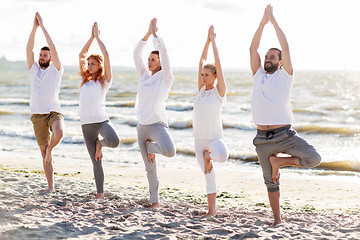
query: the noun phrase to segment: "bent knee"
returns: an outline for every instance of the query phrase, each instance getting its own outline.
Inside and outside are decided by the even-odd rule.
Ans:
[[[64,134],[62,129],[59,129],[55,131],[54,130],[53,134],[56,139],[62,139]]]
[[[174,146],[175,145],[170,145],[172,146],[168,146],[164,151],[164,154],[163,155],[167,157],[172,157],[176,154],[176,150]]]
[[[109,146],[107,147],[114,148],[118,147],[120,143],[120,139],[117,137],[115,137],[109,141]]]
[[[222,163],[226,161],[229,157],[229,154],[225,151],[221,152],[215,153],[212,152],[210,155],[210,156],[214,161]]]
[[[301,165],[306,168],[312,168],[318,166],[321,162],[321,156],[316,152],[315,152],[310,156],[309,156],[305,159],[301,159]]]

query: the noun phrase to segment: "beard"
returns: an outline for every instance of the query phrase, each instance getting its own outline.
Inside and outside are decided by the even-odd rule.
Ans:
[[[42,68],[46,68],[49,67],[50,61],[51,60],[47,61],[43,60],[39,60],[38,62],[40,67]]]
[[[279,63],[273,64],[271,62],[265,62],[264,65],[264,70],[268,73],[272,73],[274,72],[278,69]],[[266,66],[267,63],[268,63],[272,64],[270,66]]]

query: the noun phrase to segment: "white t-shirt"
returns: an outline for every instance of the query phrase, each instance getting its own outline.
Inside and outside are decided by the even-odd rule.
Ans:
[[[80,89],[79,104],[79,111],[80,121],[81,125],[95,123],[103,122],[109,119],[106,113],[105,108],[105,103],[106,95],[111,85],[112,81],[107,82],[105,78],[105,85],[103,89],[99,81],[95,81],[91,80],[82,85]]]
[[[151,73],[146,67],[142,59],[142,51],[147,42],[140,40],[134,51],[134,59],[136,68],[141,77],[137,89],[137,94],[135,108],[137,111],[137,117],[140,124],[147,125],[159,122],[165,123],[167,125],[168,120],[167,117],[165,103],[174,79],[171,69],[169,59],[165,45],[161,38],[155,38],[153,39],[155,49],[159,50],[162,69],[153,75]]]
[[[261,66],[253,77],[254,81],[254,85],[252,97],[252,115],[254,123],[260,125],[273,125],[292,124],[293,116],[290,99],[290,93],[293,82],[293,76],[288,74],[284,69],[280,69],[272,74],[267,74]]]
[[[205,91],[205,86],[200,89],[200,90],[198,95],[194,103],[193,112],[193,134],[194,138],[199,139],[223,139],[223,130],[221,118],[221,114],[222,108],[224,101],[225,95],[222,97],[218,94],[217,86],[212,89]]]
[[[60,89],[61,78],[63,73],[63,67],[58,71],[51,61],[49,67],[44,70],[40,68],[39,64],[35,61],[34,63],[29,71],[30,77],[30,109],[32,114],[47,114],[53,111],[60,113],[61,111],[60,103],[58,95],[59,95]]]

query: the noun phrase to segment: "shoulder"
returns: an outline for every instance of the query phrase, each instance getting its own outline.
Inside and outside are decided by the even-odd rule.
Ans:
[[[38,63],[39,62],[34,62],[30,70],[29,69],[30,72],[37,71],[40,67]]]
[[[289,79],[293,79],[293,75],[295,74],[290,75],[287,71],[282,68],[280,69],[275,73],[278,75],[282,77],[283,78]]]

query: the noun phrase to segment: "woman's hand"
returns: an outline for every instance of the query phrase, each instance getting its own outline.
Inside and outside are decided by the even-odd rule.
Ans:
[[[98,30],[98,26],[97,22],[94,22],[92,30],[92,35],[94,38],[98,38],[99,37],[100,31]]]
[[[215,40],[216,36],[216,34],[214,32],[214,27],[215,26],[211,25],[208,32],[208,37],[210,40],[211,41]]]
[[[157,37],[156,33],[158,30],[157,23],[157,19],[155,18],[153,18],[150,23],[149,29],[151,33],[153,36],[153,37]]]

